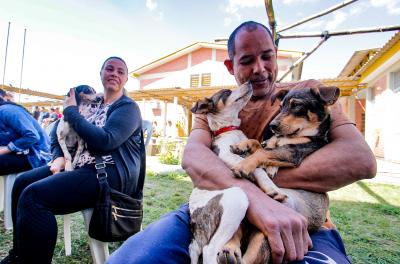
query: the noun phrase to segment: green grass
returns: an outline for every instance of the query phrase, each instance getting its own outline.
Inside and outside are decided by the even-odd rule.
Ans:
[[[331,215],[334,222],[337,226],[344,240],[347,251],[354,263],[400,263],[400,186],[378,184],[359,182],[330,193],[331,205]],[[144,227],[166,213],[177,208],[181,204],[187,201],[192,187],[191,181],[185,174],[179,173],[157,174],[149,172],[146,180],[144,194]],[[87,234],[84,228],[83,219],[79,212],[72,215],[72,256],[66,257],[64,253],[62,222],[62,217],[57,217],[59,225],[59,236],[54,254],[53,263],[59,264],[64,263],[92,263],[87,238]],[[12,232],[4,230],[2,221],[0,224],[0,257],[4,257],[11,246]],[[114,250],[122,243],[110,243],[110,252]]]

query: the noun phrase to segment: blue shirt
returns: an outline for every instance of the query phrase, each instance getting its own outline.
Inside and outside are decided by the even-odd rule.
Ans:
[[[42,166],[49,162],[51,158],[50,152],[49,139],[47,135],[43,130],[38,123],[23,107],[13,104],[2,104],[0,107],[0,146],[6,146],[13,152],[26,155],[30,164],[34,168]]]

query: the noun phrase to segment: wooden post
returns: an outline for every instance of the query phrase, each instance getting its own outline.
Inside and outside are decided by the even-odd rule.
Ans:
[[[188,124],[187,128],[188,128],[187,133],[188,137],[192,129],[192,122],[193,116],[192,112],[191,112],[189,107],[186,108],[186,109],[188,112],[187,116],[188,118]]]
[[[166,133],[167,121],[167,106],[168,102],[166,101],[164,101],[164,105],[163,118],[163,136],[166,137]]]

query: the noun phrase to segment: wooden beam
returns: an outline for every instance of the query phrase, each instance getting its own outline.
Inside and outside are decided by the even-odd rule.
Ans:
[[[42,92],[37,91],[23,88],[19,88],[5,85],[0,85],[3,90],[11,92],[17,93],[34,96],[47,98],[52,99],[63,100],[64,98],[64,96],[60,95],[58,95]]]
[[[39,101],[35,102],[25,102],[20,104],[27,108],[35,106],[44,107],[50,107],[61,106],[63,105],[63,101]]]

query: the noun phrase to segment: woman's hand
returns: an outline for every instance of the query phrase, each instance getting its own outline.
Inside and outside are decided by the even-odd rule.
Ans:
[[[7,146],[0,146],[0,155],[8,154],[12,152],[11,151]]]
[[[51,163],[50,170],[53,174],[59,173],[60,171],[64,169],[65,165],[65,158],[63,157],[58,157]]]
[[[70,88],[69,94],[70,95],[65,97],[63,105],[64,109],[68,107],[69,106],[77,106],[77,104],[75,96],[75,92],[74,88]]]

